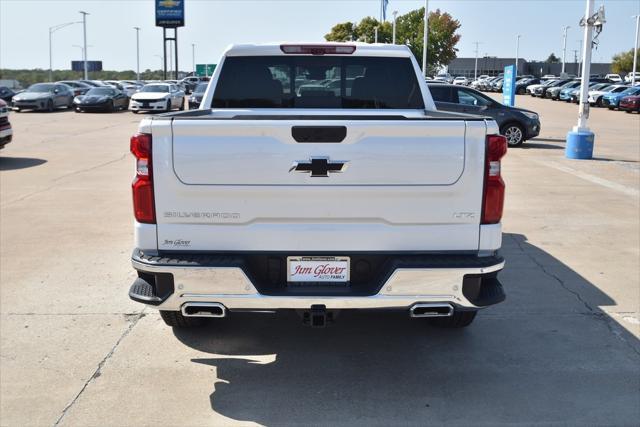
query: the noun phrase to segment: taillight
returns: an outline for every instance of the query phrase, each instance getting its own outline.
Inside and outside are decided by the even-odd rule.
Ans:
[[[501,177],[501,158],[507,153],[507,142],[505,137],[500,135],[488,135],[486,141],[484,188],[482,216],[482,224],[490,224],[499,223],[502,217],[504,202],[505,185]]]
[[[288,54],[309,54],[314,55],[337,54],[353,54],[356,49],[356,45],[281,45],[280,48],[283,53]]]
[[[153,184],[152,169],[152,139],[150,134],[139,133],[131,137],[130,142],[130,150],[136,159],[136,175],[132,184],[134,215],[138,222],[145,223],[155,224],[156,220],[155,214]]]

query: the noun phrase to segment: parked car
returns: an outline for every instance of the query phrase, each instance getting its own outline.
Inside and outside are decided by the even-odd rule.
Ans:
[[[490,91],[492,88],[493,83],[500,79],[500,77],[492,77],[490,78],[485,80],[481,82],[480,86],[480,90],[485,91]]]
[[[538,97],[544,98],[548,98],[549,96],[548,94],[550,89],[557,87],[560,87],[565,84],[571,81],[572,80],[566,79],[560,79],[554,81],[548,85],[543,86],[536,88],[535,92],[535,96]]]
[[[199,108],[201,102],[205,92],[209,84],[205,82],[203,83],[199,83],[193,91],[190,96],[188,100],[190,110]]]
[[[573,103],[579,103],[580,93],[580,87],[572,89],[569,93],[569,101]],[[594,90],[601,90],[610,86],[611,86],[611,83],[605,83],[591,82],[589,86],[589,91]]]
[[[499,170],[508,145],[491,118],[436,110],[411,51],[407,46],[331,44],[309,45],[269,44],[230,46],[219,62],[219,77],[201,102],[214,108],[144,119],[129,142],[137,167],[133,185],[134,243],[132,262],[137,274],[128,292],[129,298],[158,310],[166,324],[177,329],[200,325],[204,318],[222,318],[235,311],[300,310],[302,321],[317,328],[327,325],[341,309],[396,310],[442,327],[461,328],[470,325],[479,309],[505,300],[498,273],[505,263],[500,254],[504,184]],[[330,89],[301,96],[295,94],[296,81],[316,81],[313,77],[330,73],[344,81],[347,69],[363,70],[362,76],[355,80],[350,97],[343,92],[338,99]],[[275,62],[281,66],[277,78],[269,71]],[[405,112],[409,117],[389,113],[389,109]]]
[[[190,76],[186,77],[180,81],[184,86],[186,94],[189,94],[193,92],[199,84],[203,83],[207,83],[211,79],[208,77]]]
[[[453,81],[453,84],[457,85],[461,85],[465,86],[469,85],[469,80],[467,77],[461,76],[457,76],[459,77],[455,77]]]
[[[6,144],[10,143],[12,141],[13,131],[9,119],[9,115],[10,109],[7,103],[2,99],[0,99],[0,149],[4,148]]]
[[[107,80],[103,82],[114,87],[127,95],[128,99],[140,89],[143,85],[134,84],[129,82],[121,81]]]
[[[524,78],[520,80],[517,81],[515,87],[515,93],[518,94],[526,94],[527,90],[526,90],[528,86],[538,84],[540,83],[540,79],[534,77],[532,78]]]
[[[183,111],[185,102],[185,95],[184,91],[180,90],[177,85],[169,83],[152,83],[144,86],[136,93],[132,96],[129,105],[129,109],[136,113],[140,111],[170,111],[175,108]]]
[[[580,86],[581,83],[580,79],[576,81],[570,81],[560,86],[556,86],[552,87],[547,90],[547,97],[553,100],[557,100],[560,99],[560,95],[561,91],[570,89],[575,88]]]
[[[87,84],[83,82],[70,80],[71,81],[61,81],[55,82],[59,84],[64,84],[70,87],[74,95],[75,96],[84,95],[88,90],[92,88],[92,86]]]
[[[490,117],[496,120],[501,134],[505,136],[509,145],[513,147],[522,145],[525,140],[538,136],[540,132],[540,123],[538,114],[529,110],[504,105],[474,89],[452,85],[428,85],[430,91],[438,110],[481,115]]]
[[[542,80],[557,79],[558,77],[552,74],[547,74],[541,77]]]
[[[598,107],[602,107],[602,96],[609,93],[619,93],[629,88],[629,86],[617,84],[613,84],[601,90],[590,90],[588,93],[589,97],[588,100],[590,104]]]
[[[87,84],[94,87],[99,87],[108,86],[107,84],[101,81],[97,80],[77,80],[79,81]]]
[[[438,80],[443,81],[447,83],[452,83],[453,81],[453,76],[452,76],[448,73],[440,73],[434,77],[434,80]]]
[[[541,82],[537,84],[533,84],[526,87],[526,90],[531,96],[536,97],[535,92],[539,87],[543,87],[548,86],[554,83],[557,80],[542,80]]]
[[[490,90],[494,92],[500,92],[502,91],[503,83],[503,78],[499,78],[492,83]]]
[[[611,110],[618,108],[620,100],[626,96],[632,96],[640,94],[640,85],[635,87],[630,87],[620,92],[613,92],[607,93],[602,96],[602,105],[606,107]]]
[[[618,74],[606,74],[605,77],[605,79],[609,80],[610,82],[617,83],[622,83],[623,81],[620,75]]]
[[[633,96],[627,96],[621,99],[619,105],[620,110],[626,111],[627,113],[636,112],[640,112],[640,95]]]
[[[95,87],[90,90],[84,95],[78,96],[74,98],[74,107],[76,112],[95,111],[101,111],[112,112],[118,110],[124,110],[128,108],[129,100],[128,96],[123,92],[113,87]]]
[[[51,112],[60,107],[71,108],[73,105],[73,100],[74,96],[69,86],[53,83],[37,83],[30,86],[25,91],[18,94],[13,97],[12,106],[15,111],[19,112],[24,109],[39,110],[43,110]]]
[[[633,75],[635,74],[635,81],[636,83],[640,82],[640,72],[636,71],[637,72],[630,72],[625,76],[624,81],[627,83],[631,83]]]
[[[0,99],[2,100],[9,105],[11,105],[12,99],[14,95],[16,95],[15,91],[5,86],[0,86]]]
[[[470,83],[470,85],[472,88],[479,89],[479,85],[484,81],[490,78],[490,76],[486,75],[482,75]]]

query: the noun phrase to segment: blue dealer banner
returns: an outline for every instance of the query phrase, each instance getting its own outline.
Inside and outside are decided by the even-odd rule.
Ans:
[[[156,0],[156,26],[173,28],[174,27],[179,27],[184,26],[184,0]]]
[[[503,92],[503,104],[514,107],[515,103],[515,93],[516,69],[515,65],[512,65],[504,67]]]

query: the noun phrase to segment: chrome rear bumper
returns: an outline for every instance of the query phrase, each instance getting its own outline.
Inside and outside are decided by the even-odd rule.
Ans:
[[[213,265],[197,261],[198,255],[191,255],[178,259],[145,256],[136,250],[131,261],[140,276],[130,291],[130,297],[136,301],[155,306],[162,310],[180,310],[185,303],[219,303],[229,311],[253,310],[308,309],[312,306],[321,305],[329,309],[408,309],[418,303],[449,303],[456,307],[464,309],[477,309],[500,302],[505,298],[495,274],[505,266],[501,257],[478,258],[470,255],[468,265],[458,263],[453,267],[448,266],[446,255],[430,257],[438,262],[425,267],[396,268],[383,283],[378,292],[369,296],[339,295],[315,295],[307,293],[303,295],[266,295],[259,292],[241,266],[225,266],[218,262]],[[211,255],[205,258],[211,260]]]

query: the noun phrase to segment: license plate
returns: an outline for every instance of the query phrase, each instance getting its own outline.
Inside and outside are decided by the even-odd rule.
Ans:
[[[307,282],[332,282],[345,283],[349,282],[350,276],[350,257],[287,257],[287,281],[292,283]]]

